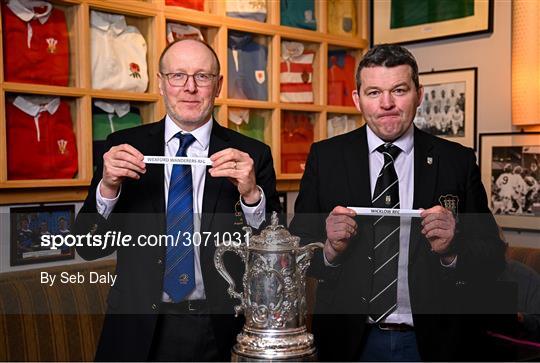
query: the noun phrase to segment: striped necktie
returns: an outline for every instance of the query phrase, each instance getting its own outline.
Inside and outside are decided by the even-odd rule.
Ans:
[[[171,236],[177,245],[169,243],[167,245],[165,269],[163,290],[167,293],[173,302],[179,302],[195,288],[194,249],[190,241],[193,234],[193,191],[191,165],[174,164],[172,170],[168,193],[167,216],[167,234]],[[187,149],[196,139],[190,134],[183,134],[179,132],[174,136],[180,139],[180,146],[176,156],[186,156]],[[189,239],[183,237],[189,235]]]
[[[371,298],[369,304],[370,317],[377,323],[384,319],[397,308],[397,285],[399,250],[399,238],[400,218],[382,216],[373,223],[374,241],[374,265]],[[375,149],[384,155],[384,164],[378,176],[372,200],[372,206],[380,208],[400,208],[399,199],[399,184],[394,165],[394,161],[401,151],[398,147],[390,143],[386,143]]]

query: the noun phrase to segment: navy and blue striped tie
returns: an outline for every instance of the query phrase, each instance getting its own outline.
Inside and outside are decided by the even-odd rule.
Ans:
[[[174,241],[179,241],[176,245],[167,244],[166,258],[164,280],[164,290],[169,296],[173,302],[179,302],[187,296],[195,287],[194,249],[192,244],[188,243],[193,235],[193,191],[191,165],[174,164],[172,170],[168,193],[167,216],[167,234],[173,237]],[[180,139],[180,146],[176,156],[186,156],[186,150],[196,139],[190,134],[183,134],[179,132],[174,136]],[[189,240],[185,236],[189,236]]]

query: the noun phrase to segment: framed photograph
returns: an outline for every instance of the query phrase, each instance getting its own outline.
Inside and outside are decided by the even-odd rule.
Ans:
[[[430,0],[370,0],[370,41],[372,45],[387,43],[396,43],[403,44],[444,39],[476,34],[493,32],[493,18],[494,0],[468,0],[452,1]]]
[[[431,134],[460,143],[465,146],[476,149],[477,89],[477,68],[463,68],[465,69],[445,70],[424,73],[420,73],[420,82],[424,87],[424,97],[416,115],[414,122],[417,127]]]
[[[490,207],[498,223],[501,227],[509,229],[530,230],[540,231],[540,132],[525,132],[521,133],[492,133],[480,134],[480,141],[479,156],[482,181],[486,189]]]
[[[42,240],[42,236],[47,235],[66,235],[70,234],[70,229],[74,221],[75,210],[74,205],[56,205],[52,206],[20,207],[10,208],[10,265],[15,266],[19,265],[40,263],[52,261],[74,259],[74,247],[62,246],[56,249],[52,249],[47,246],[43,246]]]

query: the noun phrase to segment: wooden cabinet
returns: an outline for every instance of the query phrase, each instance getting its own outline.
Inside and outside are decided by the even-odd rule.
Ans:
[[[166,32],[168,22],[194,26],[200,29],[206,41],[214,47],[220,59],[224,83],[220,96],[216,101],[215,115],[220,124],[236,129],[243,128],[237,117],[253,117],[259,124],[259,130],[246,131],[271,146],[278,180],[278,188],[282,190],[293,190],[297,188],[301,172],[288,172],[282,161],[282,139],[284,114],[303,112],[311,121],[313,139],[316,141],[327,137],[327,120],[337,115],[347,115],[361,123],[361,117],[353,106],[328,105],[327,69],[329,60],[329,52],[340,49],[347,50],[357,61],[367,47],[367,0],[352,0],[356,13],[356,35],[333,35],[328,32],[328,22],[338,20],[328,19],[328,1],[315,0],[314,15],[318,30],[308,30],[280,25],[280,0],[266,0],[266,23],[226,16],[226,0],[205,0],[203,12],[165,4],[167,0],[52,0],[51,4],[65,13],[69,37],[69,78],[66,86],[54,86],[41,84],[13,82],[6,79],[4,70],[5,58],[17,56],[6,51],[6,44],[0,43],[0,50],[4,49],[0,74],[0,204],[28,203],[83,200],[93,173],[92,150],[92,105],[95,100],[128,101],[139,108],[144,124],[162,119],[165,111],[157,85],[158,60],[160,53],[167,43]],[[19,95],[42,95],[60,97],[70,105],[73,127],[76,138],[78,157],[78,171],[72,179],[61,179],[11,180],[8,174],[8,139],[6,104]],[[145,39],[147,48],[148,86],[145,92],[132,92],[92,88],[91,53],[91,10],[125,16],[127,25],[137,27]],[[249,33],[255,42],[267,50],[266,72],[264,76],[267,87],[267,99],[243,99],[229,93],[228,57],[229,35],[234,31]],[[280,77],[282,42],[302,42],[308,50],[314,51],[311,80],[313,91],[313,103],[307,104],[280,102]]]

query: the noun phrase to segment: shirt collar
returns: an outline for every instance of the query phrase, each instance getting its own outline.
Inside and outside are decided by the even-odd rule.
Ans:
[[[250,110],[248,109],[229,109],[229,120],[235,124],[238,125],[242,125],[242,123],[250,124],[249,123],[249,116]]]
[[[27,114],[34,117],[43,111],[47,111],[51,115],[55,113],[58,109],[60,104],[60,98],[58,97],[30,96],[17,96],[12,104],[16,107]]]
[[[204,151],[208,148],[213,124],[211,117],[205,124],[194,130],[189,133],[195,137],[196,141]],[[168,143],[178,132],[187,133],[183,130],[167,115],[165,119],[165,143]]]
[[[284,60],[288,60],[302,55],[304,50],[304,46],[303,44],[299,42],[295,42],[283,41],[282,44],[282,51],[281,56]]]
[[[405,153],[408,154],[413,150],[414,142],[414,127],[412,123],[411,124],[404,134],[396,140],[391,143],[398,147]],[[385,142],[376,135],[371,129],[368,124],[367,129],[367,137],[369,153],[375,152],[377,148]]]
[[[346,51],[330,51],[328,55],[328,68],[331,68],[334,64],[340,68],[344,68],[345,64],[345,58],[347,54]]]
[[[116,113],[119,118],[123,117],[129,113],[130,109],[130,103],[128,102],[108,102],[100,100],[94,102],[94,105],[109,114]]]
[[[10,0],[6,6],[18,17],[22,20],[26,22],[36,19],[43,25],[48,20],[51,13],[53,6],[49,3],[44,1],[30,0]],[[47,9],[41,13],[36,13],[34,8],[44,7]]]
[[[253,38],[251,34],[241,32],[237,31],[229,31],[228,40],[230,48],[235,49],[241,49],[245,47],[247,45],[251,43]]]
[[[167,23],[167,42],[171,43],[178,39],[186,39],[184,38],[193,39],[198,39],[204,41],[204,38],[201,33],[199,29],[190,25],[186,25],[178,23]]]
[[[91,10],[91,26],[92,26],[101,30],[104,31],[112,30],[117,36],[126,30],[127,26],[125,18],[123,15],[112,14]]]

